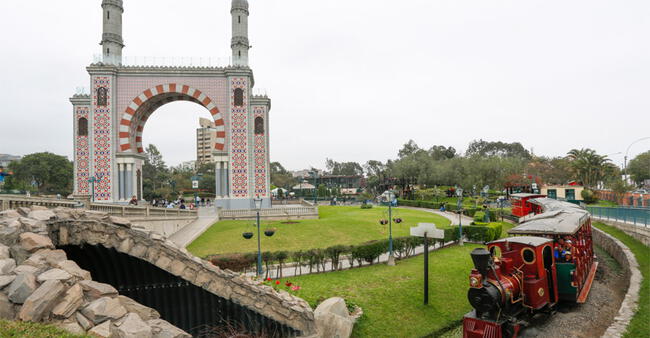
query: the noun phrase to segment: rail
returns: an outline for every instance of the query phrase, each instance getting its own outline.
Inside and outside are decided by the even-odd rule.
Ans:
[[[295,206],[297,207],[290,206],[281,208],[261,209],[260,211],[260,217],[264,218],[269,217],[293,217],[316,216],[318,215],[318,209],[315,207]],[[256,217],[257,210],[253,209],[236,209],[232,210],[219,210],[219,219],[239,219]]]
[[[90,208],[91,210],[105,212],[111,215],[126,217],[135,217],[139,216],[146,217],[161,217],[178,216],[197,217],[197,210],[179,209],[163,208],[144,206],[135,206],[117,205],[97,203],[91,203]]]
[[[32,197],[12,195],[0,195],[0,211],[15,209],[21,207],[41,206],[51,208],[62,207],[66,207],[71,208],[80,207],[82,204],[78,202],[74,201],[54,199]]]
[[[591,213],[593,217],[604,219],[621,221],[622,222],[631,223],[635,225],[641,225],[647,227],[650,225],[650,209],[646,208],[614,207],[604,207],[586,206],[587,211]]]

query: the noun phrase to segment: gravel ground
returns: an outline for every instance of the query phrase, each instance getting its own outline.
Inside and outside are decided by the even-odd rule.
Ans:
[[[626,279],[621,267],[615,260],[600,248],[596,247],[596,256],[598,257],[599,265],[587,302],[583,304],[561,304],[554,315],[538,315],[533,321],[529,327],[521,331],[519,337],[526,338],[590,337],[600,337],[611,323],[617,313],[624,296],[627,285]],[[441,337],[450,338],[462,337],[462,325],[446,333]]]

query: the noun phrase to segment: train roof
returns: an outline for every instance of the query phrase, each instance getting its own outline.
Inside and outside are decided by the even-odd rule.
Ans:
[[[554,240],[552,239],[542,237],[532,236],[517,236],[513,237],[505,238],[493,241],[487,244],[499,243],[504,242],[517,243],[529,245],[534,246],[538,246]]]
[[[528,193],[514,193],[516,194],[512,194],[509,196],[516,198],[522,198],[539,197],[544,197],[547,195]]]
[[[546,234],[571,235],[575,233],[589,216],[589,213],[575,204],[570,203],[548,198],[536,198],[528,201],[531,203],[541,206],[543,212],[533,216],[508,231],[509,234]]]

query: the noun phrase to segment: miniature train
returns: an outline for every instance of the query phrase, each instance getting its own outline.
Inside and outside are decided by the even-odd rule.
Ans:
[[[592,284],[598,264],[594,259],[591,230],[590,214],[576,205],[547,198],[534,198],[526,201],[532,213],[520,220],[520,224],[509,231],[510,237],[487,243],[487,248],[477,248],[472,251],[471,256],[475,267],[469,275],[470,287],[468,293],[468,301],[474,309],[463,317],[463,336],[467,338],[488,337],[516,337],[529,318],[537,312],[553,310],[558,302],[563,301],[581,303],[585,302]]]

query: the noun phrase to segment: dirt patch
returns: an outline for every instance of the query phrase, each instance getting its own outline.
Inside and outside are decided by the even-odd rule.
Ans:
[[[553,338],[558,337],[600,337],[612,322],[618,311],[625,294],[628,282],[625,277],[624,271],[618,263],[604,251],[596,247],[596,254],[600,263],[586,303],[582,304],[559,304],[556,313],[552,315],[542,314],[536,316],[529,327],[521,332],[521,337]]]

